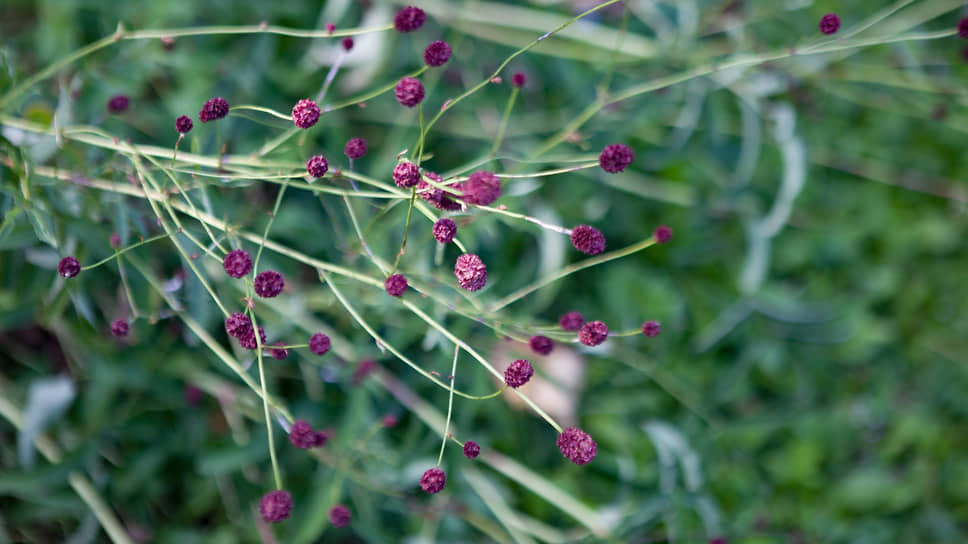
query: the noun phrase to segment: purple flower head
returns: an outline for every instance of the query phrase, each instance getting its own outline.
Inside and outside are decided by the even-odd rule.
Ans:
[[[463,452],[465,456],[469,459],[474,459],[479,455],[480,451],[480,446],[474,441],[469,440],[464,443],[463,448]]]
[[[336,25],[335,24],[331,22],[327,22],[324,27],[328,34],[332,34],[336,29]]]
[[[244,277],[251,271],[253,263],[250,255],[244,249],[235,249],[227,253],[223,260],[223,266],[226,272],[230,277],[238,279]]]
[[[477,171],[470,175],[466,181],[461,184],[462,198],[465,202],[480,205],[487,205],[491,204],[501,196],[501,181],[495,174],[485,171]]]
[[[395,184],[401,188],[409,188],[418,185],[420,178],[419,168],[412,162],[404,160],[398,163],[393,170],[392,176]]]
[[[197,406],[201,402],[203,395],[201,390],[196,386],[192,384],[186,384],[183,390],[183,396],[186,402],[191,406]]]
[[[433,42],[425,49],[423,57],[428,66],[436,67],[445,64],[449,59],[451,55],[451,48],[446,42],[438,40]]]
[[[441,218],[434,223],[433,228],[433,236],[438,242],[446,244],[451,242],[455,237],[457,230],[457,226],[455,222],[448,218]]]
[[[608,335],[608,327],[602,321],[593,321],[584,324],[578,332],[578,338],[581,343],[587,346],[596,346],[602,344],[606,339]]]
[[[175,124],[176,131],[181,134],[185,134],[189,132],[193,127],[193,123],[191,118],[187,116],[183,115],[177,118]]]
[[[392,428],[396,426],[398,422],[397,417],[391,414],[385,414],[382,419],[382,425],[386,428]]]
[[[341,39],[341,45],[344,50],[348,53],[354,46],[354,39],[348,36]]]
[[[312,353],[322,356],[330,350],[331,346],[330,338],[325,334],[321,332],[317,332],[311,336],[308,342],[309,348]]]
[[[821,32],[826,35],[834,34],[839,30],[841,23],[840,19],[835,13],[827,13],[821,19],[818,25]]]
[[[366,141],[362,138],[354,137],[347,142],[344,148],[344,154],[350,159],[358,159],[364,156],[368,150]]]
[[[401,105],[412,108],[418,104],[424,99],[425,93],[424,87],[418,79],[411,77],[404,77],[397,85],[395,89],[395,95],[396,99]]]
[[[111,333],[116,337],[124,337],[128,335],[129,331],[129,326],[127,322],[121,319],[117,319],[111,323]]]
[[[250,323],[249,328],[244,331],[237,337],[240,345],[243,349],[253,350],[257,348],[258,344]],[[266,345],[266,337],[264,329],[260,326],[258,329],[259,335],[259,341],[262,345]]]
[[[553,343],[551,339],[545,336],[539,335],[530,337],[529,342],[529,347],[536,353],[543,355],[549,355],[553,349]]]
[[[81,270],[79,261],[74,256],[69,256],[61,259],[58,265],[58,273],[65,278],[72,278],[78,275]]]
[[[431,468],[424,473],[420,480],[420,486],[426,493],[434,494],[440,491],[444,488],[446,481],[446,475],[444,471],[438,468]]]
[[[504,379],[506,384],[514,389],[527,383],[534,374],[534,370],[528,361],[523,359],[519,359],[512,362],[505,371]]]
[[[670,227],[663,225],[659,225],[654,231],[653,236],[657,244],[662,244],[667,242],[671,239],[673,235],[673,231]]]
[[[586,225],[578,225],[572,231],[570,238],[573,245],[577,250],[589,255],[597,255],[603,252],[606,246],[606,241],[604,235],[596,228]]]
[[[574,331],[580,329],[585,322],[581,313],[576,311],[572,311],[565,314],[560,317],[559,322],[560,327],[566,330],[570,330]]]
[[[557,444],[559,449],[564,456],[576,464],[581,465],[591,462],[597,454],[597,445],[590,435],[578,428],[566,428],[559,436],[557,440]]]
[[[351,520],[351,514],[348,508],[344,505],[340,504],[332,507],[329,511],[328,517],[330,522],[334,527],[339,528],[343,527],[349,524]]]
[[[281,360],[287,359],[289,355],[289,350],[286,348],[272,348],[271,346],[284,346],[286,343],[279,341],[271,344],[268,350],[269,353],[274,359]]]
[[[426,19],[426,15],[422,9],[414,6],[409,6],[401,9],[397,12],[394,18],[394,26],[396,30],[402,33],[410,32],[419,29],[424,23]]]
[[[455,274],[461,287],[470,291],[475,291],[479,290],[485,286],[487,275],[486,267],[478,255],[474,254],[462,254],[457,259],[455,265]]]
[[[957,25],[958,35],[964,39],[968,39],[968,17],[960,19]]]
[[[281,274],[275,271],[267,270],[257,275],[253,283],[255,293],[259,296],[265,298],[270,298],[278,296],[282,292],[284,285],[284,280]]]
[[[308,449],[316,446],[316,433],[307,421],[299,419],[294,422],[289,433],[289,439],[293,446],[302,449]]]
[[[129,98],[125,95],[119,94],[111,97],[107,103],[107,109],[109,112],[114,114],[121,113],[127,110],[129,106]]]
[[[451,211],[455,211],[461,209],[461,205],[449,197],[445,191],[429,184],[421,178],[418,182],[417,187],[419,196],[425,200],[433,204],[436,208]],[[425,176],[439,183],[444,180],[438,174],[431,172],[427,172]]]
[[[225,99],[221,97],[215,97],[205,102],[205,103],[199,113],[199,119],[204,123],[215,120],[221,119],[227,116],[229,112],[229,105]]]
[[[385,279],[385,288],[388,294],[397,297],[402,296],[408,287],[408,283],[405,277],[401,274],[394,274]]]
[[[269,523],[276,523],[284,520],[289,517],[292,507],[292,498],[289,492],[282,490],[276,490],[265,494],[260,501],[259,509],[263,520]]]
[[[659,322],[652,320],[644,322],[641,328],[643,334],[647,337],[655,337],[659,335],[661,331],[661,326]]]
[[[517,72],[512,75],[511,81],[513,86],[517,88],[521,88],[525,85],[527,81],[527,77],[525,73],[521,72]]]
[[[295,125],[300,128],[307,129],[313,126],[317,123],[320,116],[320,109],[316,103],[309,99],[300,99],[292,109],[292,118]]]
[[[116,249],[120,247],[121,243],[121,239],[119,233],[112,233],[109,239],[109,244],[110,242],[111,247]]]
[[[599,163],[602,169],[609,173],[615,173],[622,172],[634,159],[634,154],[631,148],[624,144],[610,144],[604,148],[599,157]]]
[[[225,321],[225,328],[227,333],[231,336],[237,338],[243,336],[247,332],[251,333],[252,329],[251,319],[243,313],[237,312],[230,315]]]
[[[308,160],[306,164],[307,173],[314,178],[320,178],[324,176],[328,170],[328,161],[323,155],[315,155]]]

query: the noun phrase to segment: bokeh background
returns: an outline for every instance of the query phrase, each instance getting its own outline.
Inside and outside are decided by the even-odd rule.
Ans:
[[[653,318],[663,323],[660,337],[621,336],[592,351],[565,344],[537,363],[547,386],[534,396],[596,437],[600,455],[580,468],[560,458],[550,426],[506,400],[455,401],[454,424],[500,464],[512,461],[557,486],[557,495],[584,504],[607,529],[606,537],[488,463],[466,461],[452,443],[443,457],[449,477],[446,492],[426,497],[414,483],[435,462],[441,436],[400,401],[402,387],[444,414],[448,397],[374,344],[308,269],[270,252],[263,257],[293,280],[293,290],[268,306],[262,319],[275,338],[299,340],[320,326],[333,333],[335,351],[321,361],[301,352],[271,370],[271,386],[296,414],[334,433],[318,458],[292,448],[276,433],[285,479],[297,502],[292,519],[273,528],[279,542],[431,542],[548,541],[800,543],[963,542],[968,538],[968,352],[965,154],[966,42],[955,35],[786,58],[688,80],[608,106],[534,164],[499,160],[498,170],[551,168],[556,158],[594,157],[607,143],[627,142],[637,153],[628,171],[611,177],[598,169],[507,183],[501,203],[554,224],[595,224],[615,250],[643,239],[661,222],[676,231],[672,242],[574,274],[509,307],[502,318],[519,332],[552,325],[570,309],[626,332]],[[126,311],[116,264],[85,272],[68,286],[55,275],[57,259],[73,252],[86,264],[110,255],[109,236],[118,231],[125,243],[158,232],[142,201],[31,175],[31,199],[23,199],[24,164],[55,166],[86,176],[125,181],[126,159],[83,144],[28,137],[3,125],[0,176],[0,396],[32,417],[52,416],[44,432],[64,450],[60,463],[23,464],[22,433],[8,421],[0,424],[0,542],[101,542],[107,538],[67,480],[72,471],[84,472],[138,542],[258,542],[268,539],[252,508],[272,483],[258,400],[170,313],[142,279],[132,279],[133,296],[154,319],[138,319],[124,342],[109,337],[109,322]],[[842,41],[953,29],[965,12],[962,1],[627,1],[597,13],[514,60],[504,75],[523,70],[529,77],[511,116],[501,156],[525,159],[595,101],[604,82],[618,91],[738,54],[759,54],[817,42],[819,17],[835,10],[844,22]],[[170,51],[158,40],[123,41],[67,67],[3,109],[2,117],[95,126],[134,143],[173,146],[175,116],[195,113],[212,95],[282,111],[318,90],[339,49],[338,40],[245,34],[180,37]],[[0,5],[0,93],[63,56],[116,30],[269,23],[300,28],[382,26],[400,5],[360,1],[298,2],[5,0]],[[326,101],[338,102],[386,84],[420,66],[423,47],[443,38],[455,49],[450,63],[425,75],[428,112],[482,80],[516,49],[598,1],[422,1],[429,23],[416,34],[384,32],[359,36]],[[273,158],[301,162],[309,149],[346,168],[341,146],[353,135],[367,138],[371,152],[356,166],[364,173],[386,181],[398,154],[416,141],[415,117],[386,95],[325,115],[307,143],[282,146]],[[462,221],[461,237],[488,263],[491,301],[578,258],[565,237],[506,217],[479,213]],[[271,237],[320,259],[377,272],[362,254],[340,198],[290,190]],[[487,154],[510,92],[507,82],[486,86],[442,119],[430,136],[428,167],[443,173],[462,169]],[[346,281],[339,283],[377,328],[424,367],[448,376],[453,347],[381,292]],[[219,312],[168,242],[132,251],[227,348]],[[256,180],[213,181],[209,195],[216,214],[261,233],[279,186]],[[249,153],[286,128],[286,122],[242,111],[220,126],[229,153]],[[360,200],[369,243],[385,259],[395,255],[406,210]],[[416,223],[403,267],[418,278],[447,282],[452,248],[437,268],[429,223]],[[526,351],[487,328],[427,304],[453,331],[497,361]],[[497,386],[467,357],[457,386],[483,395]],[[213,153],[214,132],[198,123],[181,148]],[[339,501],[354,512],[350,527],[333,530],[324,513]],[[105,112],[108,98],[128,94],[132,107],[120,117]],[[378,361],[378,374],[358,383],[353,374],[365,358]],[[847,34],[889,6],[902,6],[855,37]],[[235,302],[242,294],[220,277],[218,291]],[[399,419],[394,429],[380,427],[386,413]]]

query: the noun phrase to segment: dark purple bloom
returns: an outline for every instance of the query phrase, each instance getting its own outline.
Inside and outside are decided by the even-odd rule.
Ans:
[[[109,239],[109,244],[110,242],[111,247],[116,249],[120,247],[121,243],[121,239],[119,233],[112,233]]]
[[[292,507],[292,498],[289,492],[282,490],[276,490],[265,494],[260,501],[259,509],[262,517],[266,522],[273,523],[279,522],[288,518]]]
[[[661,331],[661,326],[659,322],[652,320],[644,322],[641,329],[643,334],[648,337],[655,337],[659,335]]]
[[[323,355],[329,351],[331,346],[330,338],[325,334],[321,332],[317,332],[311,336],[308,342],[309,348],[311,352],[317,355]]]
[[[396,99],[401,105],[412,108],[418,104],[424,99],[425,93],[424,87],[418,79],[411,77],[405,77],[400,80],[395,89],[395,95]]]
[[[417,187],[419,196],[425,200],[433,204],[436,208],[450,211],[461,210],[461,205],[457,202],[451,199],[444,190],[433,186],[428,183],[421,178],[418,182]],[[427,172],[425,176],[439,183],[444,180],[438,174],[431,172]]]
[[[578,338],[581,343],[588,346],[596,346],[602,344],[606,339],[608,335],[608,327],[602,321],[592,321],[583,325],[579,331]]]
[[[527,76],[522,72],[517,72],[512,75],[511,81],[513,86],[517,88],[521,88],[526,84],[527,80]]]
[[[354,47],[354,39],[348,36],[341,39],[341,45],[344,50],[348,52]]]
[[[260,343],[265,346],[266,342],[266,337],[264,329],[261,326],[258,328],[259,336],[258,344],[250,323],[249,328],[241,332],[239,336],[237,337],[241,347],[245,349],[252,350],[256,349]]]
[[[329,520],[332,525],[337,528],[340,528],[348,525],[351,520],[351,514],[348,508],[344,505],[340,504],[331,508],[329,512]]]
[[[300,128],[307,129],[313,126],[317,123],[320,116],[320,109],[316,103],[309,99],[300,99],[292,110],[292,118],[295,125]]]
[[[409,188],[418,185],[421,178],[418,167],[412,162],[404,160],[398,163],[392,172],[392,176],[395,184],[401,188]]]
[[[191,118],[187,116],[183,115],[177,118],[175,124],[176,131],[181,134],[185,134],[189,132],[193,127],[193,123]]]
[[[121,319],[117,319],[111,323],[111,333],[116,337],[124,337],[128,335],[129,331],[129,324],[125,321]]]
[[[287,348],[271,347],[272,346],[284,346],[286,343],[279,341],[271,344],[268,350],[269,353],[274,359],[281,360],[287,359],[289,355],[289,351]]]
[[[61,276],[65,278],[72,278],[78,275],[81,270],[79,261],[74,256],[69,256],[61,259],[58,265],[58,271]]]
[[[671,239],[673,235],[673,231],[670,227],[663,225],[659,225],[654,231],[653,236],[657,244],[665,243]]]
[[[394,274],[385,279],[385,289],[389,295],[399,297],[404,293],[408,287],[408,283],[405,277],[401,274]]]
[[[423,56],[426,64],[434,67],[443,65],[448,61],[451,55],[451,48],[446,42],[438,40],[433,42],[426,48]]]
[[[549,355],[553,349],[553,343],[551,339],[545,336],[539,335],[530,337],[529,342],[529,347],[536,353],[543,355]]]
[[[835,13],[828,13],[822,17],[818,25],[821,32],[826,35],[834,34],[839,30],[841,23],[840,19]]]
[[[433,236],[438,242],[446,244],[451,242],[455,237],[457,230],[457,226],[455,222],[448,218],[441,218],[434,223],[433,228]]]
[[[413,31],[418,29],[425,23],[426,16],[423,10],[414,6],[409,6],[401,9],[397,12],[394,18],[394,26],[397,31],[404,33]]]
[[[597,445],[590,435],[578,428],[566,428],[558,437],[557,442],[559,449],[564,456],[576,464],[581,465],[589,463],[597,454]]]
[[[328,170],[328,161],[323,155],[315,155],[308,160],[306,164],[307,173],[314,178],[320,178],[324,176]]]
[[[398,422],[397,418],[393,414],[388,414],[382,417],[382,425],[386,428],[392,428],[396,426]]]
[[[129,99],[126,95],[120,94],[111,97],[107,104],[107,108],[110,113],[121,113],[127,110],[129,106]]]
[[[205,102],[205,103],[199,113],[199,119],[204,123],[215,120],[221,119],[227,116],[229,112],[229,105],[225,99],[221,97],[215,97]]]
[[[257,275],[253,283],[255,293],[259,296],[265,298],[271,298],[277,296],[282,292],[284,285],[284,280],[281,274],[275,271],[267,270]]]
[[[245,250],[239,249],[235,249],[227,253],[223,260],[223,266],[226,272],[230,277],[238,279],[244,277],[251,271],[253,263],[251,257]]]
[[[501,196],[501,181],[495,174],[485,171],[477,171],[470,175],[466,181],[461,184],[462,198],[465,202],[480,205],[487,205],[491,204]]]
[[[183,396],[186,402],[191,406],[197,406],[201,402],[202,398],[202,391],[196,386],[192,384],[186,384],[183,390]]]
[[[354,371],[353,378],[353,385],[359,385],[376,367],[376,362],[368,359],[360,362],[360,363]]]
[[[599,157],[599,163],[602,169],[609,173],[617,173],[623,171],[634,159],[634,154],[631,148],[624,144],[610,144],[604,148]]]
[[[959,36],[964,39],[968,39],[968,17],[960,19],[957,25],[957,28]]]
[[[579,225],[573,229],[570,238],[573,245],[577,250],[589,255],[597,255],[603,252],[606,246],[606,241],[604,235],[596,228],[586,225]]]
[[[523,359],[519,359],[512,362],[505,371],[504,378],[506,384],[511,387],[516,388],[525,384],[530,380],[534,373],[533,369],[528,361]]]
[[[455,274],[461,287],[470,291],[476,291],[484,287],[487,279],[487,272],[486,267],[478,255],[474,254],[463,254],[457,258],[455,265]]]
[[[440,491],[444,488],[446,481],[446,475],[443,470],[436,468],[431,468],[424,473],[420,480],[420,486],[426,493],[434,494]]]
[[[572,311],[561,316],[559,320],[559,325],[566,330],[579,330],[585,322],[581,313],[576,311]]]
[[[465,456],[469,459],[474,459],[479,455],[480,451],[480,446],[474,441],[469,440],[464,443],[463,448],[463,452]]]
[[[336,25],[335,24],[331,22],[327,22],[324,27],[328,34],[332,34],[336,29]]]
[[[344,148],[344,154],[351,159],[358,159],[364,156],[368,150],[366,141],[362,138],[354,137],[347,142]]]
[[[252,330],[252,324],[250,318],[243,313],[237,312],[230,315],[225,321],[225,327],[226,331],[230,336],[238,338],[246,334],[246,332],[251,334]]]
[[[315,432],[307,421],[299,419],[294,422],[289,433],[289,439],[293,446],[302,449],[308,449],[317,446],[317,432]]]

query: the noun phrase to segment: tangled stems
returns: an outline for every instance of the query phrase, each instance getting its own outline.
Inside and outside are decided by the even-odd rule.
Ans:
[[[275,446],[273,438],[273,425],[270,415],[263,360],[264,360],[263,347],[256,317],[255,312],[248,308],[247,313],[251,320],[257,348],[256,352],[260,382],[260,388],[267,431],[267,439],[269,447],[271,466],[272,466],[274,479],[277,489],[283,489],[282,480],[276,454]],[[250,291],[248,296],[253,297]]]
[[[448,407],[446,421],[440,450],[436,466],[440,468],[442,458],[449,434],[452,411],[454,391],[454,382],[456,378],[456,372],[457,362],[460,350],[460,346],[455,346],[452,368],[450,376],[450,389],[448,399]]]

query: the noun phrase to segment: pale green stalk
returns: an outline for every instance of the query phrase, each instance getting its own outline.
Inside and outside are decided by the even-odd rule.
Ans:
[[[445,427],[444,429],[442,441],[436,466],[439,468],[441,464],[444,451],[450,432],[449,431],[452,413],[454,390],[454,384],[456,377],[456,370],[457,362],[460,350],[460,346],[455,346],[454,356],[450,378],[450,387],[448,399],[448,408]]]

